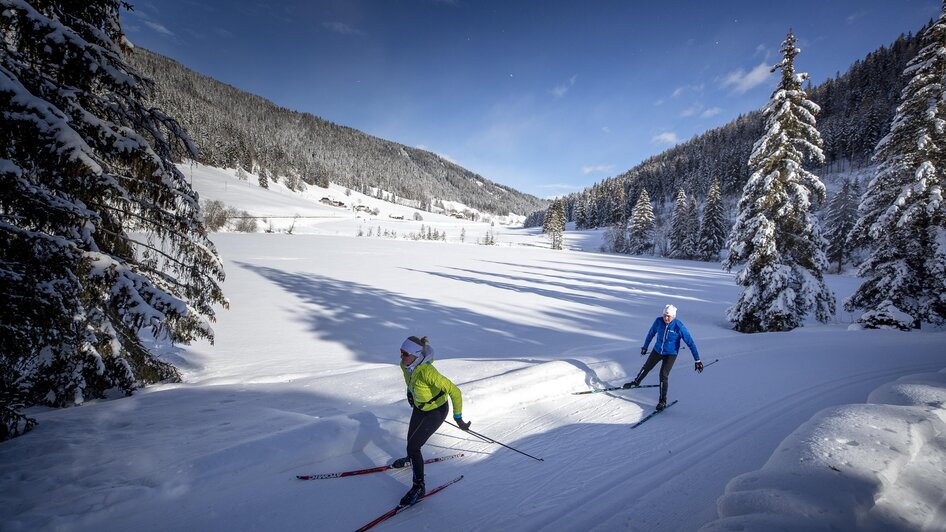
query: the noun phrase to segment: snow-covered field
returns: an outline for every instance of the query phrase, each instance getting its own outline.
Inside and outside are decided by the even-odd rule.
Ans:
[[[810,324],[789,333],[745,335],[731,331],[723,313],[739,294],[731,276],[716,264],[592,253],[600,244],[599,232],[567,232],[568,251],[553,252],[537,232],[423,213],[424,222],[411,221],[412,211],[339,189],[329,192],[380,209],[377,217],[316,203],[275,187],[267,192],[209,168],[189,170],[201,195],[256,214],[297,220],[292,233],[218,234],[213,237],[226,264],[230,309],[219,311],[216,345],[157,346],[185,372],[185,384],[151,386],[135,395],[64,410],[34,410],[40,424],[32,433],[0,445],[0,530],[353,530],[392,507],[410,485],[409,471],[300,482],[294,475],[370,467],[403,456],[409,411],[397,357],[400,343],[407,335],[428,335],[437,351],[437,367],[464,391],[464,417],[476,431],[545,460],[536,461],[445,425],[424,448],[426,458],[462,452],[467,456],[426,467],[429,488],[463,474],[464,480],[379,526],[379,530],[890,530],[946,530],[946,335],[942,332],[848,331],[851,316],[841,311],[835,324]],[[706,361],[720,360],[698,375],[686,350],[671,374],[670,397],[679,403],[635,430],[629,426],[654,409],[655,388],[576,396],[572,392],[625,383],[640,367],[639,347],[650,324],[668,302],[676,305]],[[422,222],[448,232],[447,242],[353,236],[378,225],[403,234],[418,230]],[[857,286],[855,277],[829,276],[830,286],[843,298]],[[498,246],[474,245],[487,231],[495,231]],[[388,216],[404,209],[405,221]],[[644,384],[657,383],[653,371]]]

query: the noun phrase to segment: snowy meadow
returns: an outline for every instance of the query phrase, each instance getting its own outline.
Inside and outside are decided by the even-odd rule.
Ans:
[[[789,333],[742,334],[732,331],[724,313],[740,294],[732,276],[717,264],[598,253],[601,236],[597,231],[568,231],[565,251],[553,251],[537,231],[428,213],[413,221],[413,210],[341,189],[310,189],[302,195],[250,185],[226,171],[199,166],[182,168],[202,196],[267,219],[254,234],[218,233],[212,238],[225,262],[229,309],[219,311],[215,344],[154,346],[184,372],[184,383],[150,386],[131,397],[89,402],[80,408],[30,410],[40,423],[31,433],[0,445],[0,501],[6,530],[353,530],[393,507],[410,484],[409,470],[303,482],[296,475],[366,468],[403,456],[409,412],[396,350],[406,335],[428,335],[437,351],[436,367],[463,390],[464,417],[481,433],[544,460],[540,462],[444,425],[423,449],[428,458],[463,452],[465,457],[427,466],[428,487],[465,475],[460,482],[379,526],[378,530],[946,530],[946,337],[942,331],[849,331],[852,316],[840,310],[831,324],[810,323]],[[658,392],[652,388],[583,395],[574,392],[623,384],[635,375],[643,361],[638,352],[650,324],[668,302],[676,305],[709,367],[697,375],[689,351],[683,351],[671,375],[669,397],[679,403],[634,430],[630,426],[652,411]],[[826,282],[840,299],[854,292],[858,278],[829,275]],[[442,241],[411,240],[423,223],[447,234]],[[318,203],[323,196],[346,203],[344,208]],[[498,245],[475,243],[492,232]],[[353,208],[358,204],[378,210],[377,215]],[[657,384],[656,370],[643,383]]]

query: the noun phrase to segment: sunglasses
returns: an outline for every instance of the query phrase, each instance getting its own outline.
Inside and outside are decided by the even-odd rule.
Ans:
[[[400,355],[403,359],[403,357],[412,356],[411,354],[404,350],[402,350],[400,351]]]

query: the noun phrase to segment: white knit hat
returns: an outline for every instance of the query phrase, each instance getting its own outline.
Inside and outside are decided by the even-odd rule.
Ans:
[[[677,308],[671,304],[669,304],[665,306],[663,313],[664,315],[668,315],[672,317],[676,317],[677,312]]]
[[[432,347],[428,344],[427,337],[418,338],[415,336],[409,336],[401,345],[400,350],[417,357],[411,365],[410,363],[409,369],[415,368],[425,362],[432,361],[434,352]]]

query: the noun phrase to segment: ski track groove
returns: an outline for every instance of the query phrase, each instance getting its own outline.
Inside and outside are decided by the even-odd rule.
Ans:
[[[778,424],[780,418],[796,411],[802,407],[810,408],[836,392],[862,383],[867,380],[883,379],[911,373],[936,370],[941,366],[927,364],[863,372],[819,383],[773,399],[747,413],[727,421],[710,430],[705,430],[674,441],[672,451],[673,461],[668,462],[663,454],[629,469],[622,470],[616,479],[605,469],[594,476],[601,478],[598,482],[583,484],[561,492],[558,496],[581,493],[581,500],[571,499],[569,504],[559,504],[554,500],[539,500],[541,508],[527,509],[528,503],[536,500],[537,495],[530,495],[521,500],[518,518],[528,521],[505,522],[501,519],[483,519],[476,525],[485,529],[543,530],[585,528],[602,525],[607,522],[614,526],[627,527],[626,518],[619,517],[623,512],[616,513],[612,503],[595,504],[603,494],[618,489],[628,501],[637,501],[679,475],[688,471],[701,461],[710,459],[733,443],[770,424]],[[554,489],[557,479],[556,475],[552,475],[532,492],[541,493],[550,483]],[[663,437],[654,438],[654,429],[646,430],[639,437],[664,441]],[[532,422],[517,427],[514,433],[518,433],[532,425]],[[568,402],[553,410],[574,407],[573,402]],[[629,430],[630,423],[615,426],[620,430]],[[580,430],[578,425],[570,434]]]

